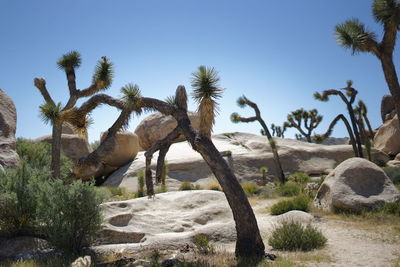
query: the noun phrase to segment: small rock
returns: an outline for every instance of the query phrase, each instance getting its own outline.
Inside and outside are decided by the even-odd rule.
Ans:
[[[182,263],[179,259],[173,258],[171,259],[167,259],[162,262],[161,266],[164,267],[169,267],[178,266]]]
[[[91,257],[89,256],[83,256],[85,257],[80,257],[75,260],[71,265],[71,267],[90,267],[91,265]]]

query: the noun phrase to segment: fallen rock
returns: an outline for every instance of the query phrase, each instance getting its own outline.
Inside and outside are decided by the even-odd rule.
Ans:
[[[61,141],[61,151],[69,158],[75,161],[79,159],[80,158],[85,157],[91,152],[91,148],[86,138],[75,134],[62,134]],[[33,142],[46,142],[51,144],[52,142],[52,137],[51,135],[47,135],[33,140]]]
[[[224,152],[224,157],[235,173],[240,182],[251,181],[258,183],[264,182],[260,170],[261,167],[268,167],[268,176],[277,177],[277,173],[272,152],[267,137],[244,133],[227,133],[212,136],[212,141],[220,152]],[[351,145],[342,145],[328,146],[303,142],[290,139],[275,138],[284,172],[288,173],[299,172],[304,172],[311,175],[327,174],[343,161],[354,156]],[[187,142],[181,142],[172,144],[167,154],[166,159],[169,171],[167,178],[180,182],[185,181],[195,182],[203,186],[213,179],[212,172],[199,153],[193,150]],[[108,186],[122,186],[133,192],[137,192],[137,173],[144,170],[145,166],[145,158],[143,152],[139,152],[135,160],[122,167],[110,175],[103,185]],[[373,149],[372,154],[373,160],[380,165],[384,165],[389,159],[386,154]],[[158,155],[156,152],[153,157],[152,166],[153,170],[155,170]],[[169,185],[167,184],[168,190],[170,191]]]
[[[394,156],[400,153],[400,128],[398,119],[397,114],[393,119],[386,121],[378,130],[374,137],[374,147],[378,150],[383,152],[389,155]]]
[[[289,222],[302,223],[306,224],[310,223],[314,221],[314,216],[306,212],[297,210],[293,210],[291,211],[290,211],[280,215],[274,217],[275,221],[280,224],[285,222]]]
[[[117,169],[122,166],[135,159],[139,149],[139,143],[137,135],[128,131],[121,131],[116,133],[115,138],[116,143],[115,144],[114,151],[101,160],[106,165],[111,168]],[[108,132],[103,132],[100,139],[100,143],[104,141]]]
[[[15,105],[11,99],[4,91],[0,89],[0,164],[4,166],[11,167],[16,167],[19,162],[19,157],[16,151],[16,139],[15,139],[17,115]]]
[[[80,257],[76,259],[72,264],[71,262],[71,267],[90,267],[92,262],[90,256],[83,256],[85,257]]]
[[[167,136],[177,125],[176,120],[171,116],[166,116],[160,113],[155,113],[143,119],[140,123],[135,130],[135,134],[139,137],[139,143],[140,147],[144,150],[148,150],[154,143],[163,138]],[[192,125],[194,128],[198,128],[200,124],[200,118],[196,112],[190,112],[189,110],[188,115]],[[175,142],[180,142],[185,140],[184,136],[180,136]]]
[[[384,171],[373,163],[365,159],[359,158],[352,158],[343,162],[332,171],[326,178],[318,191],[314,201],[316,205],[325,210],[332,211],[340,210],[341,211],[359,212],[363,210],[371,210],[380,206],[388,202],[396,202],[400,201],[400,193],[389,178]]]

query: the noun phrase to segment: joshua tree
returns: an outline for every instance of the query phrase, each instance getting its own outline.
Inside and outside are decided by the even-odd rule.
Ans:
[[[77,100],[83,97],[88,97],[108,88],[112,82],[112,73],[113,75],[112,65],[105,56],[98,62],[92,79],[92,83],[88,88],[81,90],[77,89],[75,74],[75,69],[79,67],[81,63],[81,57],[79,53],[75,51],[72,51],[62,56],[57,63],[60,69],[64,70],[67,78],[70,97],[65,106],[62,106],[61,103],[56,103],[51,97],[46,87],[46,81],[42,78],[34,78],[34,85],[38,88],[46,103],[40,106],[41,115],[44,121],[52,124],[52,159],[51,163],[52,177],[56,178],[60,177],[60,160],[61,140],[62,126],[63,122],[68,122],[72,125],[79,131],[84,134],[86,134],[86,129],[91,120],[86,115],[82,116],[74,111]]]
[[[284,127],[295,128],[300,132],[300,134],[304,136],[308,142],[312,143],[311,137],[313,130],[319,125],[323,118],[321,115],[318,115],[318,110],[314,109],[307,111],[302,108],[292,112],[287,117],[288,121],[284,123]],[[304,124],[305,130],[302,129],[302,120],[304,120]]]
[[[241,122],[245,122],[245,123],[257,121],[261,124],[263,130],[269,141],[274,158],[275,165],[278,175],[278,177],[281,183],[285,183],[286,179],[281,165],[277,148],[274,140],[267,126],[261,116],[260,110],[256,104],[248,99],[244,96],[238,98],[237,103],[242,108],[246,106],[246,105],[254,109],[256,116],[247,118],[242,117],[237,113],[231,113],[231,121],[235,123]]]
[[[334,95],[338,95],[346,105],[351,120],[352,130],[354,134],[357,149],[357,153],[354,155],[357,157],[363,157],[363,153],[361,143],[360,136],[354,111],[353,106],[352,106],[358,93],[358,91],[352,87],[352,82],[350,79],[347,83],[347,87],[341,89],[346,90],[346,94],[349,98],[344,95],[342,91],[334,89],[326,90],[322,92],[322,95],[318,92],[314,93],[315,99],[322,101],[329,101],[329,96]]]
[[[397,36],[397,32],[400,28],[400,0],[374,0],[372,7],[373,16],[375,17],[376,21],[382,24],[384,32],[382,40],[378,43],[375,33],[368,31],[363,23],[356,19],[348,20],[341,24],[338,24],[335,28],[336,38],[338,43],[345,48],[351,49],[353,55],[359,52],[368,52],[374,55],[380,60],[386,81],[392,96],[393,96],[396,110],[399,120],[400,118],[400,87],[394,63],[393,62],[393,54]]]
[[[359,153],[354,136],[353,131],[348,121],[344,115],[342,114],[338,114],[330,124],[326,133],[322,134],[318,134],[313,137],[313,138],[316,143],[320,143],[331,135],[333,130],[335,126],[339,120],[342,120],[348,132],[350,140],[353,150],[355,156],[358,157]]]
[[[360,136],[361,140],[365,146],[367,151],[369,161],[370,159],[371,161],[371,154],[372,140],[374,136],[373,131],[367,116],[367,108],[365,104],[362,100],[359,100],[358,105],[355,109],[355,114],[360,132]],[[365,129],[365,124],[367,124],[368,130]]]
[[[263,182],[266,182],[267,178],[268,168],[266,167],[261,167],[260,169],[261,175],[262,173],[262,178]]]
[[[279,126],[274,125],[276,124],[271,124],[272,136],[275,136],[276,134],[277,137],[284,138],[284,132],[286,131],[286,127],[284,124],[283,127]],[[266,135],[264,130],[262,128],[261,130],[261,134],[265,136]]]

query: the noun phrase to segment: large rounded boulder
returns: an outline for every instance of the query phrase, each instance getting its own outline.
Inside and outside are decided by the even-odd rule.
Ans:
[[[400,131],[399,120],[396,114],[393,119],[386,121],[378,130],[374,137],[374,147],[379,150],[389,155],[394,156],[400,153]]]
[[[15,106],[13,102],[9,96],[5,92],[0,89],[0,165],[10,167],[14,167],[18,164],[19,160],[19,156],[16,152],[16,139],[15,139],[17,115]]]
[[[102,162],[109,167],[117,169],[122,166],[135,159],[136,156],[139,150],[139,145],[138,136],[132,132],[126,131],[118,131],[115,136],[115,145],[112,153],[108,154],[105,158],[102,158]],[[108,132],[102,132],[100,142],[101,144],[104,140]]]
[[[149,116],[142,120],[135,130],[135,134],[139,137],[139,142],[141,149],[146,151],[157,141],[162,139],[168,135],[177,125],[176,120],[171,116],[166,116],[160,113],[156,113]],[[200,124],[200,118],[198,114],[194,112],[189,111],[188,114],[190,120],[193,127],[198,129]],[[185,140],[184,136],[181,135],[175,142],[180,142]]]
[[[400,193],[382,169],[373,163],[365,159],[359,158],[350,158],[340,164],[328,175],[318,191],[314,201],[316,205],[325,210],[332,211],[342,211],[359,212],[363,210],[371,210],[389,202],[400,202]]]
[[[86,157],[91,152],[91,148],[86,138],[82,136],[75,134],[62,134],[61,137],[61,150],[63,154],[72,160],[75,161],[83,157]],[[46,135],[48,136],[43,136],[35,139],[32,141],[36,143],[39,142],[45,142],[51,144],[52,142],[52,136],[50,135]]]

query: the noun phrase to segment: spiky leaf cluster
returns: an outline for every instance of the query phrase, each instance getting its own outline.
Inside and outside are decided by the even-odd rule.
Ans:
[[[374,0],[372,8],[373,14],[376,21],[382,23],[382,24],[386,23],[390,23],[395,25],[399,25],[400,23],[400,1],[396,0]]]
[[[221,98],[222,96],[223,89],[219,88],[219,83],[220,79],[216,70],[212,67],[200,66],[197,72],[192,73],[192,78],[191,85],[194,89],[192,95],[195,101],[199,103],[203,98],[209,98],[215,100]]]
[[[172,96],[168,96],[165,98],[165,102],[171,105],[175,105],[175,96],[174,96],[170,95]]]
[[[369,47],[368,45],[372,42],[376,42],[375,40],[376,38],[374,33],[367,30],[364,24],[357,19],[348,20],[341,24],[338,24],[335,28],[335,36],[338,44],[346,48],[351,49],[353,54],[360,52],[369,51]]]
[[[139,86],[136,84],[131,84],[131,83],[126,85],[121,88],[122,98],[123,101],[125,105],[126,106],[131,109],[137,111],[135,112],[140,112],[140,107],[139,109],[141,98],[142,98]]]
[[[313,95],[316,100],[319,100],[325,102],[329,100],[329,95],[325,94],[320,94],[319,92],[315,92]]]
[[[62,108],[61,103],[59,103],[56,105],[46,102],[47,103],[43,104],[39,107],[40,109],[40,116],[43,122],[47,124],[49,123],[53,124],[58,122],[60,120],[61,116],[61,112]]]
[[[237,99],[237,105],[242,108],[246,105],[247,100],[248,99],[244,96],[240,97]]]
[[[80,66],[81,62],[81,56],[79,52],[75,51],[71,51],[71,52],[64,54],[57,62],[58,67],[61,69],[68,69],[77,68]]]
[[[99,90],[106,89],[112,84],[113,75],[114,73],[113,69],[113,65],[108,59],[108,58],[103,56],[102,58],[103,59],[98,61],[96,67],[95,66],[95,71],[92,78],[92,82],[96,85]]]
[[[241,118],[239,114],[235,112],[231,114],[230,118],[233,123],[238,123],[240,122],[240,118]]]

